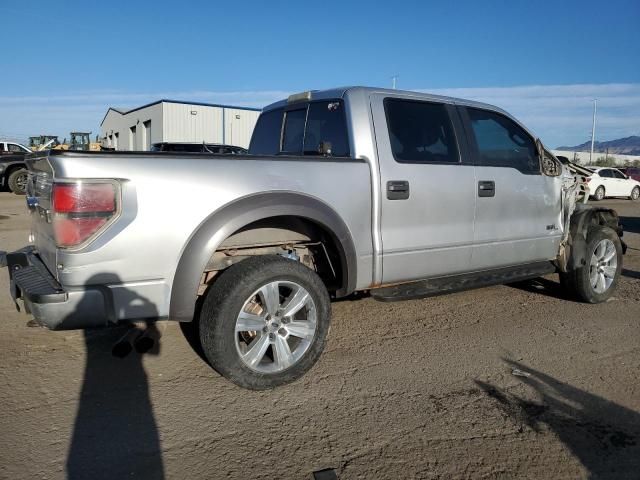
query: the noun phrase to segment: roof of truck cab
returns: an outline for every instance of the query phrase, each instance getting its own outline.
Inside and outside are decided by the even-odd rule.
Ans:
[[[436,102],[462,105],[487,109],[502,113],[511,117],[509,113],[494,105],[484,103],[455,97],[437,95],[422,91],[417,91],[390,89],[360,86],[349,86],[323,90],[311,90],[311,101],[318,100],[326,100],[339,98],[343,98],[347,95],[362,93],[370,95],[373,94],[380,94],[392,96],[398,96]],[[288,99],[284,99],[269,105],[262,110],[266,111],[285,106],[289,104]]]

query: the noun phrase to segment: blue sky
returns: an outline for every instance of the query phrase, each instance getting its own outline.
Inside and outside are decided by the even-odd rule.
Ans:
[[[0,49],[3,66],[0,81],[0,135],[18,137],[50,132],[65,137],[70,130],[97,129],[108,106],[131,107],[161,98],[169,98],[248,105],[260,107],[291,92],[345,85],[391,86],[391,75],[398,74],[398,88],[432,91],[488,101],[509,110],[540,135],[547,145],[574,144],[587,140],[591,126],[591,99],[599,98],[598,138],[602,140],[640,133],[640,4],[639,0],[583,1],[547,1],[365,2],[189,1],[88,2],[20,0],[0,0],[0,14],[4,20],[0,35]]]

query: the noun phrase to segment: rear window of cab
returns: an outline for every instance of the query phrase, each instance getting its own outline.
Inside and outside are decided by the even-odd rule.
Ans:
[[[289,106],[263,113],[260,117],[256,125],[249,149],[249,154],[264,155],[321,155],[329,149],[331,156],[342,157],[350,156],[349,140],[343,103],[341,100],[329,100]]]

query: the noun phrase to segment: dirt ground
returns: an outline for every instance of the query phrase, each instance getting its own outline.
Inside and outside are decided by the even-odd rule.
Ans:
[[[370,298],[336,302],[327,350],[310,373],[294,384],[271,391],[253,392],[240,389],[219,376],[192,350],[177,323],[160,322],[159,352],[133,353],[122,359],[111,356],[112,345],[124,332],[120,329],[55,332],[27,325],[29,317],[16,311],[9,296],[7,270],[0,271],[0,477],[10,479],[106,478],[311,479],[314,471],[332,468],[340,479],[450,478],[640,478],[640,203],[623,200],[604,201],[618,210],[628,230],[624,237],[629,246],[620,287],[613,300],[601,305],[584,305],[564,299],[554,276],[516,286],[502,286],[422,300],[382,304]],[[0,250],[11,250],[25,245],[29,227],[23,198],[0,192]]]

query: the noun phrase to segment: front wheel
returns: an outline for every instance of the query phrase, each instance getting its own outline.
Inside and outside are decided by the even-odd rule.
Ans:
[[[318,360],[324,347],[329,328],[331,312],[329,295],[322,281],[315,272],[298,262],[274,255],[253,257],[232,266],[221,275],[206,293],[200,316],[200,338],[203,350],[212,367],[222,375],[241,387],[256,390],[269,389],[292,382],[306,373]]]
[[[634,201],[638,200],[640,197],[640,187],[637,186],[633,188],[633,189],[630,196],[630,199]]]
[[[570,272],[561,274],[561,282],[566,289],[580,300],[589,303],[600,303],[606,301],[614,292],[621,274],[623,253],[620,238],[614,230],[608,227],[597,226],[590,229],[587,236],[585,264]]]

